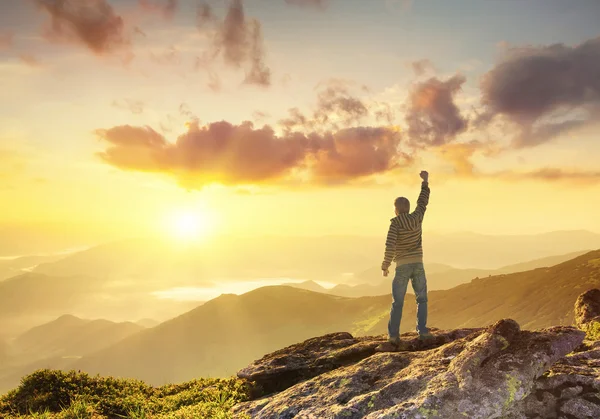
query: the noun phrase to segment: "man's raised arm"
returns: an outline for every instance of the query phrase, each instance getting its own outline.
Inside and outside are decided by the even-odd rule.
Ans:
[[[423,219],[429,199],[430,191],[428,183],[428,172],[422,171],[420,174],[420,176],[423,180],[421,187],[421,191],[417,201],[417,206],[414,212],[421,220]]]

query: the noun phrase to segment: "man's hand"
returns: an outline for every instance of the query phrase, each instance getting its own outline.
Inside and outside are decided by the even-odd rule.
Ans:
[[[383,276],[386,277],[387,277],[389,273],[389,269],[384,269],[383,271],[382,269]]]
[[[429,175],[427,171],[421,171],[420,173],[420,177],[421,177],[423,181],[428,182],[428,175]]]

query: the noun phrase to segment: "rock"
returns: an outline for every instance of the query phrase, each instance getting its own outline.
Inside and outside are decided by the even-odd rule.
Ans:
[[[581,398],[572,399],[563,404],[560,409],[562,412],[578,419],[600,418],[600,405],[591,402]]]
[[[235,415],[247,414],[257,419],[276,418],[362,418],[373,419],[396,418],[450,418],[461,417],[478,418],[521,417],[526,406],[533,408],[537,405],[533,399],[528,399],[530,392],[536,388],[536,380],[554,363],[578,347],[583,341],[584,333],[572,327],[556,327],[533,332],[521,331],[514,320],[502,320],[484,330],[435,331],[436,338],[442,336],[433,347],[420,347],[415,335],[413,347],[419,349],[402,352],[375,353],[374,349],[385,337],[355,338],[347,334],[328,335],[296,345],[266,356],[240,372],[238,376],[260,381],[267,386],[270,379],[277,383],[269,387],[278,392],[261,399],[239,404],[232,409]],[[538,409],[531,417],[542,414]],[[581,362],[585,357],[572,361]]]
[[[587,418],[583,413],[577,414],[570,413],[578,406],[587,406],[585,412],[592,408],[590,404],[600,406],[600,400],[598,396],[600,392],[600,350],[596,349],[571,354],[557,361],[544,375],[536,380],[532,391],[519,408],[528,418],[540,413],[545,418],[552,418],[563,417],[569,413],[570,417]]]
[[[583,387],[581,386],[576,386],[574,387],[568,387],[562,390],[560,397],[562,399],[569,399],[574,397],[578,395],[583,392]]]
[[[299,382],[346,365],[355,363],[374,354],[376,347],[388,339],[384,336],[355,338],[351,334],[343,332],[330,334],[307,340],[301,343],[287,347],[267,355],[241,370],[237,374],[239,378],[246,379],[254,382],[260,386],[265,394],[283,390]],[[432,329],[435,338],[428,342],[423,342],[418,339],[418,335],[414,332],[402,334],[410,350],[415,351],[434,348],[483,329],[461,329],[445,332]]]
[[[600,289],[591,289],[580,295],[577,299],[575,305],[575,321],[577,326],[582,330],[587,331],[587,338],[591,340],[600,340]]]

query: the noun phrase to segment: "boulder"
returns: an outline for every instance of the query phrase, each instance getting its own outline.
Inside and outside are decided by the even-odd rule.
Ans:
[[[593,407],[580,401],[593,402],[580,396],[588,393],[586,385],[576,384],[583,388],[577,396],[575,390],[567,391],[564,396],[573,401],[552,406],[550,401],[556,399],[543,395],[544,389],[536,387],[536,380],[556,362],[582,344],[585,333],[573,327],[556,327],[535,331],[521,331],[517,323],[506,318],[485,329],[464,329],[460,331],[434,331],[437,340],[428,347],[420,347],[415,334],[410,351],[376,353],[375,349],[386,337],[355,338],[348,334],[335,334],[317,338],[266,356],[240,372],[238,376],[259,382],[277,393],[235,406],[233,412],[237,417],[246,414],[258,419],[315,418],[365,418],[369,419],[400,418],[451,418],[458,417],[481,418],[522,417],[526,409],[535,409],[539,404],[529,395],[536,391],[542,391],[541,397],[547,397],[551,412],[560,411],[562,416],[568,415],[579,406],[585,406],[586,411],[593,411]],[[582,352],[564,368],[576,368],[577,363],[592,361]]]
[[[588,340],[600,340],[600,289],[591,289],[580,295],[577,299],[575,305],[575,321],[577,326],[582,330],[586,331]]]

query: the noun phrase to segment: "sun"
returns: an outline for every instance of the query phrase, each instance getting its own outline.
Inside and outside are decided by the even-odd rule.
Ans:
[[[214,225],[214,219],[208,211],[199,209],[184,209],[171,212],[167,218],[166,228],[168,233],[174,238],[183,241],[197,241],[205,238],[212,232]]]

